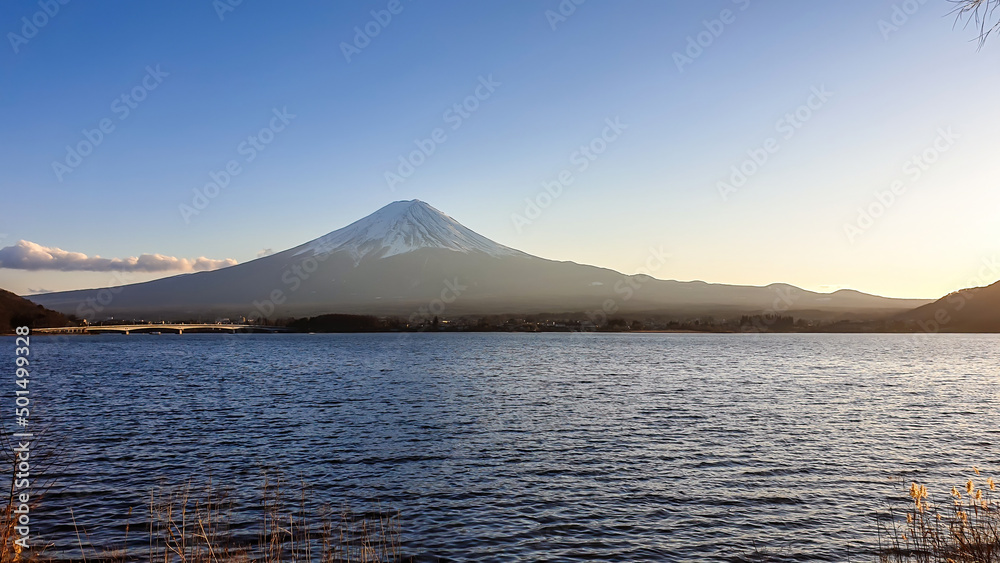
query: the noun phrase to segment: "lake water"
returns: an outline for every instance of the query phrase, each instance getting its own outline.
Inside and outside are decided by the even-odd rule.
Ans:
[[[742,561],[755,545],[769,549],[776,561],[871,561],[875,513],[917,479],[941,495],[967,478],[973,465],[1000,470],[1000,335],[810,335],[586,334],[134,335],[32,337],[34,425],[49,427],[45,440],[53,465],[42,473],[56,482],[32,518],[33,532],[54,543],[53,553],[77,545],[69,508],[95,543],[120,541],[129,506],[140,514],[152,488],[206,475],[234,488],[250,507],[266,469],[310,485],[310,502],[366,507],[375,502],[401,513],[404,551],[425,560],[482,561]],[[13,407],[13,381],[9,382],[4,413]],[[14,338],[3,338],[4,348],[12,359]]]

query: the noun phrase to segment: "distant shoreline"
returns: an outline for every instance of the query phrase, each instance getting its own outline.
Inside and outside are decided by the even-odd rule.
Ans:
[[[190,318],[174,321],[152,321],[140,318],[110,319],[95,324],[71,318],[42,318],[0,325],[0,334],[12,333],[15,326],[41,325],[32,329],[32,334],[39,336],[47,334],[77,335],[111,333],[126,334],[254,333],[418,333],[423,332],[532,333],[629,333],[736,334],[740,333],[891,334],[965,333],[986,334],[1000,333],[1000,328],[964,325],[957,323],[930,323],[890,317],[821,320],[777,314],[745,314],[678,316],[665,313],[613,316],[590,313],[543,313],[527,315],[509,314],[444,317],[435,316],[417,317],[383,316],[333,313],[309,317],[282,317],[254,321],[216,317],[215,321],[207,322]]]
[[[461,330],[352,330],[320,331],[297,331],[293,330],[279,331],[227,330],[192,330],[182,333],[167,331],[134,330],[127,333],[113,330],[86,332],[61,332],[53,333],[32,331],[31,337],[81,337],[110,335],[133,336],[182,336],[194,334],[251,334],[284,335],[353,334],[490,334],[571,334],[575,333],[596,334],[703,334],[707,335],[758,334],[895,334],[915,336],[941,334],[1000,334],[995,331],[943,331],[934,332],[912,331],[868,330],[825,330],[821,329],[784,331],[759,331],[667,329],[633,330],[618,330],[610,329],[588,330],[486,330],[465,329]],[[0,333],[0,337],[12,337],[17,336],[12,332]]]

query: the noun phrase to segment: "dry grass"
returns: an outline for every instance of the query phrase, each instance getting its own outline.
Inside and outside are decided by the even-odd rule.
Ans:
[[[266,477],[256,515],[241,513],[242,522],[234,522],[234,502],[226,491],[210,482],[198,487],[189,484],[182,487],[152,491],[145,507],[144,537],[146,548],[138,547],[136,537],[130,537],[132,513],[128,514],[124,537],[119,545],[95,546],[89,541],[85,522],[78,522],[75,514],[69,514],[76,529],[79,551],[78,560],[88,563],[128,563],[138,561],[170,563],[250,563],[318,562],[325,563],[387,563],[403,561],[400,548],[400,514],[380,509],[359,513],[345,507],[337,512],[326,506],[310,514],[306,508],[308,492],[305,486],[300,487],[297,501],[293,502],[284,495],[281,481]],[[43,553],[23,552],[14,544],[16,519],[11,495],[6,506],[0,509],[0,540],[4,541],[0,554],[0,563],[51,560]],[[254,534],[254,518],[258,529]]]
[[[91,550],[96,556],[91,558],[113,563],[144,561],[168,563],[239,563],[243,562],[274,563],[301,561],[331,563],[387,563],[401,561],[399,514],[379,509],[371,512],[357,513],[347,508],[336,512],[325,506],[312,514],[306,509],[308,492],[304,485],[300,486],[297,502],[286,497],[281,480],[265,477],[259,508],[256,516],[258,531],[253,535],[251,523],[233,521],[234,502],[226,491],[210,482],[202,487],[187,486],[152,492],[147,506],[148,514],[146,525],[148,544],[144,554],[129,546],[127,539],[118,549]]]
[[[203,484],[153,490],[141,511],[140,525],[134,527],[132,509],[124,516],[126,522],[124,536],[118,545],[95,545],[88,536],[86,516],[69,511],[64,515],[75,528],[79,560],[88,563],[124,563],[136,561],[171,563],[214,563],[233,562],[278,563],[303,561],[329,563],[392,563],[403,561],[400,545],[400,514],[379,507],[359,513],[347,507],[336,510],[328,506],[309,510],[311,493],[303,482],[294,488],[294,498],[288,496],[282,479],[266,476],[255,509],[242,508],[237,514],[231,494],[211,481]],[[30,549],[24,551],[14,542],[17,538],[19,494],[27,491],[14,488],[18,461],[12,437],[0,427],[0,469],[0,489],[7,493],[0,510],[0,563],[48,561],[59,555],[63,561],[70,554],[48,554],[51,545],[39,545],[34,521],[30,524],[31,534]],[[53,484],[36,476],[49,474],[54,466],[45,462],[53,448],[38,449],[38,439],[31,443],[31,482],[29,506],[31,519]]]
[[[0,489],[6,492],[0,511],[0,563],[9,563],[33,560],[43,554],[48,546],[38,544],[31,520],[37,512],[43,497],[52,485],[51,481],[37,476],[46,474],[55,467],[46,461],[48,448],[42,449],[38,447],[39,439],[45,435],[44,431],[36,432],[36,439],[31,440],[28,460],[30,464],[28,481],[31,487],[16,488],[19,459],[14,440],[8,432],[0,428],[0,466],[7,469],[0,472]],[[28,541],[29,549],[22,549],[15,541],[22,537],[17,528],[25,525],[21,518],[27,518],[28,528],[31,532]],[[26,504],[29,511],[25,514],[18,514],[18,509]],[[26,503],[20,498],[23,493],[28,495]]]
[[[14,543],[18,536],[15,529],[17,525],[17,516],[14,512],[16,506],[15,495],[14,480],[11,479],[6,505],[0,513],[0,541],[2,541],[3,549],[0,549],[0,563],[10,563],[19,560],[22,548]],[[10,463],[13,467],[11,474],[16,473],[16,459]]]
[[[925,486],[913,482],[908,492],[913,504],[901,513],[892,510],[878,518],[879,544],[879,561],[885,563],[1000,563],[1000,502],[996,484],[992,478],[983,478],[978,470],[973,468],[974,474],[964,485],[953,487],[948,499],[940,504],[932,502]]]

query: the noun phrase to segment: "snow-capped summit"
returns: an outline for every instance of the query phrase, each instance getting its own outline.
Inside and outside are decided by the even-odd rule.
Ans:
[[[294,256],[306,253],[325,254],[340,251],[346,251],[352,254],[356,263],[365,257],[382,258],[405,253],[422,248],[439,248],[463,253],[480,252],[495,256],[527,256],[521,252],[494,242],[462,225],[454,219],[422,201],[414,199],[409,201],[396,201],[349,225],[303,245],[295,249]]]

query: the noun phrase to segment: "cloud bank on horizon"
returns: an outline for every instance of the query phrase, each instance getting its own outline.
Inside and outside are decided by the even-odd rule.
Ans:
[[[21,239],[17,244],[0,249],[0,268],[37,271],[41,270],[106,272],[113,271],[144,272],[185,272],[208,271],[236,265],[237,261],[233,259],[211,259],[204,257],[192,259],[175,257],[158,254],[143,254],[137,257],[117,258],[103,258],[99,256],[89,256],[83,253],[67,251],[56,247],[47,247]]]

